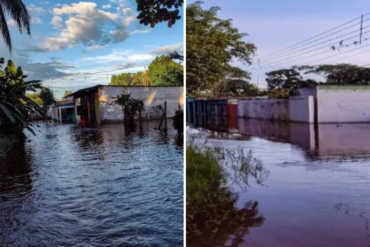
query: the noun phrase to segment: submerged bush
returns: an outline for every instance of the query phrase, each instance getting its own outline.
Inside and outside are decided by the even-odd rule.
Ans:
[[[16,138],[12,137],[0,137],[0,160],[5,159],[10,150],[17,144],[18,140]]]
[[[227,150],[211,148],[200,148],[193,145],[187,146],[186,161],[186,210],[187,238],[190,244],[194,241],[195,246],[216,246],[223,245],[228,239],[230,235],[234,235],[232,242],[232,246],[239,246],[243,241],[243,236],[248,232],[250,227],[261,226],[265,219],[259,214],[257,202],[250,202],[240,209],[236,208],[236,204],[238,197],[231,188],[231,183],[240,185],[245,188],[249,185],[248,178],[253,177],[259,185],[268,175],[268,171],[264,169],[260,161],[253,159],[251,153],[245,156],[242,150],[235,152]],[[209,243],[208,239],[213,239],[212,244]]]

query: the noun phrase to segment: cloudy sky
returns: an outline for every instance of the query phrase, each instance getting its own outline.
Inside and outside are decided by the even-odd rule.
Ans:
[[[285,48],[341,25],[370,12],[370,2],[361,0],[301,0],[297,1],[291,0],[265,0],[261,1],[241,0],[226,1],[222,0],[204,0],[204,7],[220,6],[219,17],[226,19],[233,18],[233,24],[243,33],[250,34],[244,40],[254,43],[257,47],[261,68],[259,68],[257,56],[252,66],[248,67],[239,64],[242,68],[252,72],[252,79],[255,84],[259,77],[259,86],[265,87],[264,74],[269,71],[289,67],[295,65],[327,63],[352,63],[360,65],[370,64],[370,15],[364,16],[363,21],[363,37],[361,46],[352,43],[359,40],[360,19],[333,31],[329,37],[320,36],[305,43],[268,57],[267,55]],[[337,46],[342,39],[346,39],[340,49],[333,51],[331,45]],[[187,4],[195,2],[194,0],[188,0]]]
[[[183,19],[177,22],[172,28],[168,28],[166,23],[159,24],[153,29],[148,26],[140,25],[136,17],[137,13],[135,0],[105,0],[80,2],[73,0],[45,1],[24,0],[32,16],[31,38],[25,34],[21,35],[12,21],[8,16],[13,46],[13,53],[9,54],[2,41],[0,45],[0,54],[7,59],[11,59],[29,75],[29,79],[43,79],[45,86],[53,87],[57,97],[61,97],[65,90],[76,90],[98,84],[109,84],[111,75],[126,72],[135,72],[144,69],[157,55],[166,54],[174,50],[182,52],[183,48]]]

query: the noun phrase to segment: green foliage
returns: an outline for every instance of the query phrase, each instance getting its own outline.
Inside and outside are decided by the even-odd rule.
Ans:
[[[42,105],[42,101],[40,97],[40,93],[31,93],[27,94],[27,97],[29,98],[37,104],[41,106]]]
[[[27,76],[23,74],[21,67],[16,68],[13,62],[9,59],[7,66],[4,70],[0,70],[0,131],[8,133],[14,133],[21,134],[24,128],[29,129],[34,135],[33,127],[28,118],[28,114],[36,112],[42,114],[40,106],[31,99],[27,97],[26,93],[27,91],[36,92],[37,89],[41,89],[40,81],[24,81]],[[4,63],[4,59],[0,59],[0,67]]]
[[[255,52],[256,48],[252,43],[248,43],[244,41],[246,34],[240,33],[238,29],[233,27],[231,19],[223,20],[217,17],[217,12],[221,9],[218,7],[213,7],[209,9],[203,9],[200,2],[188,5],[186,13],[186,37],[187,41],[186,58],[187,74],[186,72],[187,92],[192,93],[210,89],[211,91],[219,89],[222,83],[234,69],[229,63],[234,59],[248,65],[251,64],[252,56]]]
[[[4,137],[0,135],[0,162],[3,159],[5,159],[10,150],[18,143],[18,138],[17,140],[14,136],[12,137]]]
[[[130,73],[123,73],[117,76],[115,75],[112,76],[110,85],[116,85],[127,86],[132,85],[133,77],[134,74]]]
[[[131,98],[131,94],[124,92],[122,94],[117,96],[113,99],[113,103],[114,103],[121,106],[123,110],[124,116],[124,124],[128,126],[135,126],[135,117],[139,114],[144,110],[144,102],[143,100],[135,99]]]
[[[186,212],[187,239],[189,243],[192,242],[197,243],[197,246],[223,246],[225,242],[229,239],[230,235],[237,235],[236,241],[234,246],[239,246],[239,241],[243,242],[242,238],[249,230],[249,228],[262,225],[264,221],[263,217],[259,215],[258,206],[258,202],[253,202],[240,209],[236,207],[237,196],[227,184],[231,181],[239,181],[246,186],[248,186],[248,178],[251,176],[256,179],[257,184],[261,184],[268,175],[268,171],[264,169],[260,161],[252,158],[250,152],[246,157],[241,150],[238,152],[226,150],[209,148],[203,149],[190,145],[186,151]]]
[[[47,88],[43,88],[40,93],[39,96],[42,102],[42,109],[45,115],[51,105],[55,103],[56,100],[55,99],[54,93],[51,89]]]
[[[271,90],[267,92],[267,96],[270,98],[273,98],[284,99],[288,98],[293,95],[292,94],[290,89],[278,89],[274,90]]]
[[[65,97],[73,93],[71,92],[73,91],[65,91],[63,96],[62,99],[65,100]]]
[[[268,88],[268,90],[280,90],[285,89],[292,90],[301,87],[303,79],[299,72],[297,70],[293,69],[280,69],[282,70],[277,70],[266,73],[266,80]]]
[[[111,81],[109,85],[132,86],[145,86],[147,81],[149,80],[151,86],[183,86],[183,66],[173,61],[167,56],[158,56],[151,62],[146,75],[144,72],[130,73],[123,73],[119,75],[112,75]]]
[[[337,64],[333,65],[329,64],[322,64],[324,65],[306,66],[296,66],[295,68],[300,71],[301,71],[306,75],[311,75],[309,74],[318,75],[325,79],[325,83],[342,85],[349,84],[370,84],[370,68],[362,67],[356,65],[348,64]]]
[[[175,112],[175,116],[173,118],[173,126],[178,132],[179,133],[183,133],[184,121],[184,111],[179,109]]]
[[[178,8],[182,7],[184,0],[137,0],[137,10],[140,14],[136,17],[140,20],[140,24],[144,24],[146,27],[149,23],[153,29],[157,23],[168,22],[168,27],[172,27],[172,25],[176,23],[176,20],[180,20],[182,16],[179,16],[179,12]]]
[[[151,63],[148,68],[148,75],[152,86],[183,86],[183,66],[171,60],[166,56],[159,56],[154,59]]]
[[[12,43],[7,21],[6,16],[9,15],[16,24],[18,28],[20,33],[22,33],[22,29],[25,28],[28,35],[32,34],[30,30],[31,21],[31,17],[27,8],[25,4],[20,0],[8,0],[0,2],[0,29],[1,35],[6,45],[10,52],[12,51]]]

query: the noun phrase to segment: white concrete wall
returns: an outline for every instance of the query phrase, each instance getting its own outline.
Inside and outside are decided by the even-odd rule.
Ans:
[[[248,99],[244,100],[238,100],[238,117],[245,118],[259,119],[272,120],[285,121],[289,121],[289,101],[285,99]]]
[[[299,96],[304,97],[312,96],[316,96],[316,88],[314,87],[308,87],[306,88],[302,88],[298,89]]]
[[[239,100],[238,105],[238,117],[242,118],[259,119],[265,120],[286,121],[312,123],[314,122],[314,100],[312,96],[308,97],[293,97],[289,99],[255,99]]]
[[[318,89],[317,93],[318,117],[318,123],[335,123],[339,122],[346,123],[351,123],[370,122],[370,90],[339,89],[334,89],[328,90]]]
[[[102,117],[101,115],[102,122],[107,121],[122,121],[124,117],[121,107],[111,103],[112,101],[112,97],[116,97],[117,95],[121,95],[124,89],[129,93],[131,93],[132,98],[138,99],[145,100],[145,104],[144,106],[145,110],[142,114],[142,117],[148,119],[158,119],[162,116],[157,106],[164,107],[164,102],[167,102],[167,117],[173,117],[180,104],[181,109],[183,109],[184,103],[184,96],[183,87],[125,87],[109,86],[105,86],[100,89],[100,106]]]
[[[293,97],[289,98],[289,120],[294,122],[313,123],[314,123],[314,111],[315,113],[314,104],[314,98],[313,96],[310,96],[306,97]]]

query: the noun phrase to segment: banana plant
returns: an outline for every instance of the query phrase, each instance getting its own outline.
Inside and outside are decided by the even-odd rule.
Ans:
[[[0,70],[0,131],[1,129],[1,123],[7,122],[16,129],[28,129],[31,133],[35,135],[34,129],[34,125],[30,122],[28,117],[29,113],[33,113],[37,112],[42,114],[42,108],[25,95],[27,91],[36,92],[37,89],[43,89],[39,80],[25,81],[28,75],[24,75],[21,67],[16,68],[13,62],[9,60],[4,70]],[[0,59],[0,66],[4,65],[4,60]]]

